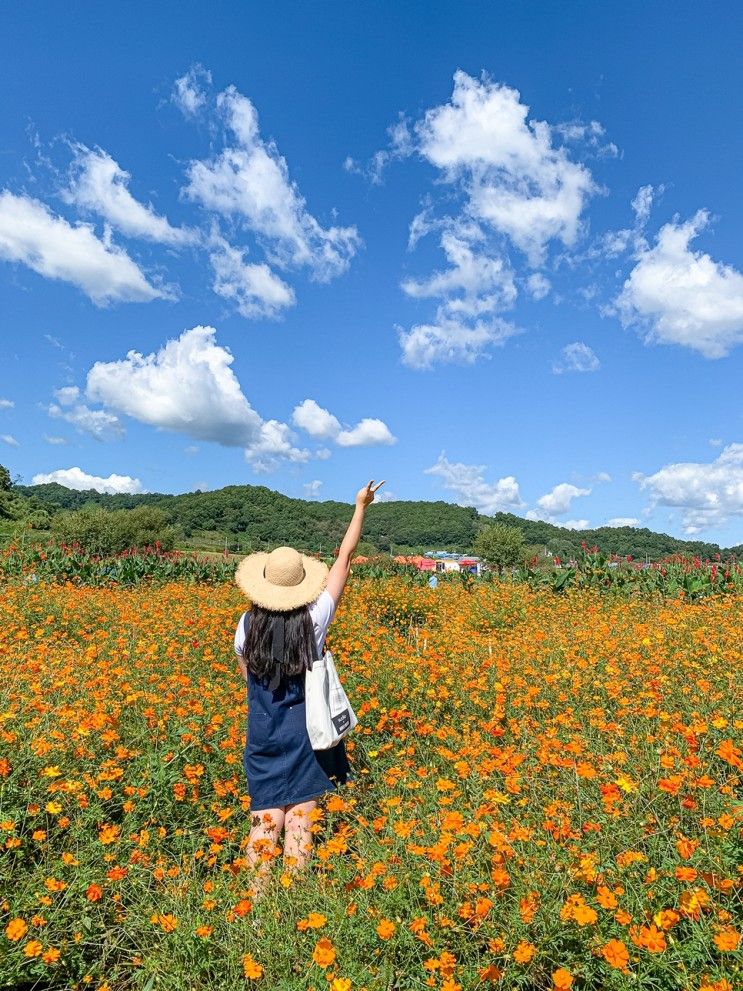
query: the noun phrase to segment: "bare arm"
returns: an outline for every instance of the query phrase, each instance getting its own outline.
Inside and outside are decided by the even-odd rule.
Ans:
[[[246,684],[248,680],[248,673],[246,663],[244,658],[241,653],[235,656],[237,656],[238,667],[239,666],[241,674]]]
[[[375,494],[384,483],[380,482],[375,486],[372,480],[356,494],[354,514],[341,544],[337,558],[330,570],[326,586],[328,591],[337,605],[342,595],[347,580],[350,573],[351,561],[361,536],[366,509],[373,501]]]

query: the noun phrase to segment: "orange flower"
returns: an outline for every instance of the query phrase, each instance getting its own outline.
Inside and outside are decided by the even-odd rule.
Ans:
[[[332,980],[330,987],[331,991],[351,991],[352,987],[351,979],[339,977]]]
[[[31,957],[38,957],[42,952],[43,948],[42,943],[37,940],[30,940],[24,947],[24,955]]]
[[[166,932],[173,932],[177,927],[177,920],[175,916],[169,913],[167,914],[156,914],[152,915],[150,920],[153,925],[158,925]]]
[[[553,987],[562,991],[571,987],[574,979],[570,972],[563,968],[559,968],[552,973]]]
[[[99,842],[104,845],[109,845],[116,841],[120,833],[120,828],[116,825],[104,825],[99,832],[98,837]]]
[[[457,832],[461,830],[464,825],[464,817],[459,811],[448,811],[441,821],[441,828],[446,831]]]
[[[17,942],[24,936],[27,931],[28,927],[24,920],[20,918],[14,918],[6,925],[5,934],[8,940],[12,942]]]
[[[331,966],[336,958],[336,951],[331,941],[327,938],[322,938],[316,943],[312,957],[314,963],[323,968]]]
[[[527,963],[533,958],[536,953],[536,947],[528,941],[521,940],[517,946],[513,954],[513,959],[518,963]]]
[[[692,840],[685,838],[677,840],[676,847],[677,851],[682,858],[686,860],[690,859],[699,845],[700,840]]]
[[[61,956],[61,951],[57,948],[51,947],[42,953],[42,960],[47,966],[58,962]]]
[[[722,952],[733,952],[737,949],[741,939],[741,935],[732,927],[724,927],[714,938],[714,942],[718,950]]]
[[[260,964],[256,962],[250,953],[243,955],[242,959],[243,973],[245,978],[249,980],[256,980],[262,978],[265,969]]]
[[[386,941],[394,934],[396,927],[394,923],[386,919],[382,919],[376,927],[376,931],[379,938]]]
[[[618,904],[618,901],[614,893],[607,886],[599,886],[597,889],[597,896],[596,900],[601,907],[608,910],[612,910],[616,908]]]
[[[304,919],[302,919],[297,922],[296,927],[299,931],[305,931],[308,929],[315,929],[322,928],[327,922],[327,917],[320,913],[312,912]]]
[[[679,913],[672,909],[667,909],[657,912],[653,917],[654,923],[661,929],[665,931],[669,930],[680,921],[681,917]]]
[[[207,939],[211,935],[213,931],[213,927],[208,925],[201,925],[194,930],[195,935],[201,938]]]
[[[611,967],[622,970],[626,969],[629,963],[629,952],[624,942],[616,939],[611,939],[608,943],[603,946],[601,950],[601,954],[605,960]]]
[[[667,947],[665,934],[654,925],[641,927],[637,940],[638,944],[651,953],[663,953]]]
[[[95,902],[101,899],[104,890],[97,884],[93,883],[89,885],[86,891],[86,899],[91,902]]]

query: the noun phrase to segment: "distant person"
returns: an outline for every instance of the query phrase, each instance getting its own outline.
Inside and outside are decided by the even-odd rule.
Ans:
[[[433,589],[437,588],[438,583],[438,579],[436,575],[432,574],[428,582],[429,587]]]
[[[319,797],[347,781],[350,771],[344,741],[329,750],[313,751],[306,729],[304,676],[313,661],[312,639],[319,656],[349,575],[352,558],[360,538],[366,510],[384,482],[370,482],[356,495],[355,510],[332,568],[289,547],[280,547],[269,553],[254,553],[243,559],[236,570],[236,582],[252,603],[251,611],[242,614],[235,633],[234,643],[240,669],[248,687],[248,717],[244,764],[251,803],[251,827],[247,853],[248,864],[257,869],[258,893],[266,888],[270,860],[262,854],[273,851],[284,829],[284,865],[291,869],[304,868],[312,852],[311,814]]]

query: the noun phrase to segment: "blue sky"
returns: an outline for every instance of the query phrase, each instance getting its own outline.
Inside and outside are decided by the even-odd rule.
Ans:
[[[449,500],[584,528],[623,520],[730,545],[743,541],[743,420],[740,397],[743,346],[743,204],[739,191],[743,136],[734,113],[743,78],[738,48],[743,16],[732,2],[705,9],[691,3],[240,3],[82,4],[73,10],[34,2],[6,8],[0,50],[4,98],[0,103],[0,459],[26,482],[48,479],[118,491],[185,491],[251,482],[298,496],[348,500],[365,479],[386,477],[388,497]]]

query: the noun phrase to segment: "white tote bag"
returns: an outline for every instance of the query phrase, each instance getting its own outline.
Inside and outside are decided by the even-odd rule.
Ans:
[[[358,721],[338,676],[332,653],[327,650],[323,655],[314,659],[312,670],[305,671],[305,699],[307,731],[313,750],[326,750],[336,745],[357,725]]]

